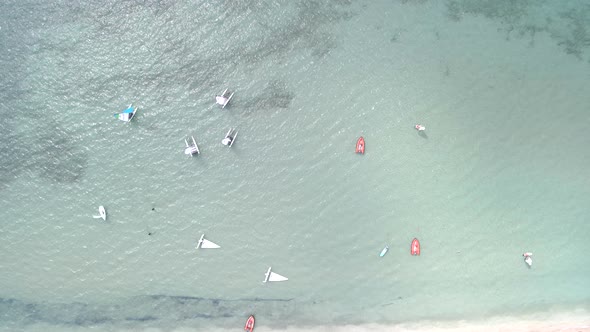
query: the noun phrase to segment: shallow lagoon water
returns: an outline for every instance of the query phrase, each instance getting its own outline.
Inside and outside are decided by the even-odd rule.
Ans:
[[[92,329],[190,328],[203,329],[241,327],[249,313],[256,313],[259,327],[279,328],[303,322],[309,326],[449,320],[588,308],[589,291],[588,248],[589,185],[588,80],[590,55],[584,34],[590,10],[583,0],[560,6],[547,2],[476,1],[318,2],[311,1],[272,3],[257,1],[209,2],[107,2],[98,4],[28,1],[1,4],[2,74],[0,193],[2,229],[0,320],[6,329]],[[141,108],[133,122],[125,125],[111,116],[132,102]],[[237,92],[228,109],[219,110],[213,97],[228,86]],[[195,135],[203,154],[191,159],[182,154],[186,135]],[[223,247],[218,251],[196,251],[196,242],[202,233]],[[267,266],[290,278],[286,283],[262,284]],[[238,127],[241,134],[231,150],[219,143],[229,127]],[[409,256],[409,244],[415,236],[422,242],[421,257]],[[367,140],[366,154],[354,155],[354,143],[361,134]],[[107,207],[107,223],[92,218],[99,204]],[[534,266],[529,270],[520,256],[526,251],[534,252]],[[428,128],[422,135],[412,128],[417,122]],[[379,259],[379,251],[389,244],[389,254]]]

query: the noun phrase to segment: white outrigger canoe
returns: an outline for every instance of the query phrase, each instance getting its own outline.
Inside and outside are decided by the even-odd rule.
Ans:
[[[125,122],[130,122],[136,113],[137,111],[137,107],[133,107],[133,106],[134,105],[130,104],[127,109],[126,109],[119,113],[114,114],[115,118]]]
[[[263,282],[271,282],[286,281],[289,279],[288,278],[273,272],[271,272],[271,268],[270,266],[265,274],[265,278]]]
[[[222,109],[226,107],[226,106],[230,101],[234,94],[233,92],[227,96],[228,92],[228,89],[225,89],[221,95],[217,96],[216,97],[216,103],[222,106]]]
[[[99,206],[99,216],[93,216],[93,218],[102,218],[104,222],[105,220],[106,222],[106,211],[104,207],[105,206]]]
[[[197,249],[215,249],[220,248],[220,246],[208,240],[204,239],[204,233],[200,238],[197,245]]]
[[[385,246],[387,247],[383,248],[379,255],[381,257],[382,257],[388,252],[389,248],[389,246]]]
[[[200,151],[196,142],[193,135],[192,137],[191,135],[192,143],[193,144],[189,144],[188,140],[185,137],[185,143],[186,147],[184,151],[184,153],[191,156],[191,157],[195,154],[200,154]]]
[[[223,140],[222,139],[222,144],[227,146],[231,147],[235,141],[236,138],[238,133],[237,129],[231,128],[230,128],[226,134]]]

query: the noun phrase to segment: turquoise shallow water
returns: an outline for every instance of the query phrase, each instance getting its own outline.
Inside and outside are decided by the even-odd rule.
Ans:
[[[585,129],[590,125],[588,24],[590,8],[583,0],[558,7],[550,2],[506,1],[289,2],[237,1],[228,2],[131,2],[77,3],[28,1],[0,4],[1,74],[0,220],[3,249],[0,253],[0,319],[5,329],[26,329],[39,323],[58,328],[237,327],[253,312],[262,326],[279,327],[301,322],[311,325],[453,319],[589,307],[590,291],[588,248],[590,136]],[[117,122],[111,115],[133,102],[141,108],[133,123]],[[203,154],[193,159],[182,155],[185,135],[195,135]],[[237,91],[230,108],[219,110],[213,97],[227,86]],[[196,251],[196,242],[202,233],[223,247],[216,251]],[[269,267],[291,279],[286,283],[262,284],[265,270]],[[240,128],[239,138],[230,150],[219,143],[230,126]],[[409,256],[409,244],[415,236],[422,242],[422,256]],[[365,156],[352,153],[359,135],[367,139]],[[100,204],[109,211],[106,224],[92,218]],[[524,251],[534,252],[534,268],[526,269],[521,256]],[[412,129],[417,122],[427,126],[424,136]],[[392,248],[384,258],[377,257],[386,244]]]

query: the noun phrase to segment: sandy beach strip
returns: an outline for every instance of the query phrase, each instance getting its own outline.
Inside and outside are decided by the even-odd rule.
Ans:
[[[283,328],[275,328],[259,324],[255,327],[254,332],[297,332],[301,331],[312,332],[590,332],[590,314],[584,310],[576,310],[575,312],[565,313],[540,313],[533,315],[519,317],[515,316],[497,317],[481,320],[435,321],[428,321],[394,324],[374,324],[348,325],[290,326]],[[230,328],[200,327],[196,326],[167,328],[161,327],[118,328],[111,325],[83,326],[60,326],[45,324],[31,324],[17,329],[18,331],[31,332],[51,331],[56,332],[100,332],[104,331],[115,332],[195,332],[199,331],[216,332],[228,332],[243,331],[243,325]],[[0,332],[15,331],[15,326],[10,327],[0,327]]]
[[[584,310],[580,310],[570,313],[548,314],[538,314],[521,317],[494,317],[483,320],[435,321],[427,321],[397,324],[371,324],[334,326],[336,325],[300,327],[295,326],[279,329],[262,326],[257,326],[254,332],[295,332],[304,330],[308,332],[477,332],[575,332],[590,332],[590,314]],[[235,329],[229,330],[219,330],[214,332],[229,332]],[[178,332],[189,332],[184,330]]]

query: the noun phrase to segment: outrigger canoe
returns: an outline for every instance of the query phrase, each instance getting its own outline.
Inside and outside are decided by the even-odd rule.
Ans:
[[[411,255],[420,255],[420,244],[418,240],[419,239],[414,238],[412,241],[411,246]]]
[[[355,152],[357,153],[364,154],[365,148],[365,142],[363,137],[362,136],[357,140]]]
[[[250,315],[246,322],[244,329],[245,330],[251,332],[253,331],[255,322],[255,319],[253,315]]]

